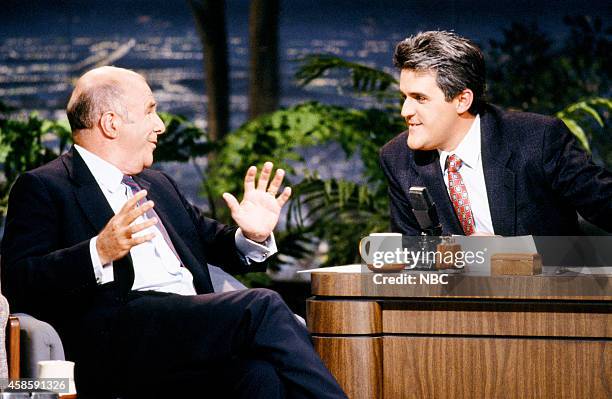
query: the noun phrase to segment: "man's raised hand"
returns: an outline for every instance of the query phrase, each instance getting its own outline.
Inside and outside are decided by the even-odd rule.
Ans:
[[[138,202],[145,197],[147,193],[145,190],[141,190],[125,203],[119,213],[112,217],[98,236],[96,246],[101,263],[104,265],[121,258],[127,254],[131,248],[144,242],[153,239],[155,233],[133,236],[135,234],[148,228],[157,223],[157,218],[152,218],[138,224],[132,224],[137,218],[143,215],[154,206],[153,201],[148,201],[141,206],[137,206]]]
[[[278,221],[281,209],[290,197],[291,189],[287,186],[278,197],[278,192],[283,180],[285,172],[278,168],[272,180],[270,178],[273,168],[272,162],[266,162],[263,167],[256,187],[255,184],[257,169],[254,165],[247,170],[244,182],[245,192],[241,203],[231,194],[224,192],[223,197],[229,207],[233,219],[242,230],[245,237],[257,242],[263,242],[270,236]]]

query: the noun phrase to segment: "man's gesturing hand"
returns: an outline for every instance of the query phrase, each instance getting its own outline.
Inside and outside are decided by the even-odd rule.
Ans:
[[[145,235],[133,236],[133,235],[157,223],[157,218],[152,218],[138,224],[132,224],[137,218],[144,214],[154,206],[153,201],[148,201],[141,206],[137,207],[137,203],[146,196],[147,192],[145,190],[141,190],[125,203],[120,212],[110,219],[110,220],[98,236],[96,244],[97,249],[100,260],[103,265],[121,258],[127,254],[131,248],[146,241],[151,240],[154,236],[153,232]]]
[[[257,242],[263,242],[268,238],[277,224],[282,206],[286,203],[291,194],[291,189],[287,186],[277,198],[277,194],[284,177],[284,172],[281,168],[277,170],[268,187],[273,167],[272,162],[266,162],[263,167],[256,188],[255,181],[257,169],[254,165],[248,169],[244,181],[245,191],[243,200],[239,203],[235,197],[228,193],[224,193],[223,197],[230,209],[232,217],[240,228],[245,237]]]

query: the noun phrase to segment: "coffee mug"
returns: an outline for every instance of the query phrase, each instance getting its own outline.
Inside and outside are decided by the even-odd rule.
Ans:
[[[40,361],[37,363],[38,369],[38,378],[61,379],[68,379],[69,386],[68,387],[68,392],[60,392],[63,394],[76,394],[76,389],[74,379],[74,367],[75,363],[70,361],[56,360],[48,360],[46,361]]]
[[[396,272],[404,269],[405,264],[399,262],[395,255],[397,250],[402,250],[402,235],[399,233],[371,233],[360,241],[359,250],[362,258],[369,269],[375,272]],[[390,252],[394,254],[392,257],[394,261],[387,263],[384,254]],[[390,255],[386,255],[388,261]]]

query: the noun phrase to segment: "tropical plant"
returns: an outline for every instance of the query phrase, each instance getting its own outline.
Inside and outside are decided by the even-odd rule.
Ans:
[[[582,16],[564,18],[564,23],[570,28],[570,32],[560,40],[553,39],[535,24],[512,23],[509,28],[503,29],[503,38],[499,40],[490,40],[487,51],[488,95],[490,101],[504,107],[545,114],[551,114],[585,98],[610,96],[612,63],[608,54],[612,53],[611,28],[603,26],[601,19]]]
[[[605,98],[599,97],[577,102],[556,113],[556,116],[562,120],[568,127],[578,140],[584,149],[592,154],[594,159],[602,163],[612,170],[612,138],[606,130],[606,123],[612,111],[612,100]]]
[[[360,238],[372,232],[380,232],[388,229],[388,200],[386,192],[386,185],[380,182],[371,189],[367,185],[339,179],[322,179],[315,177],[308,177],[295,187],[294,200],[289,203],[286,232],[300,233],[304,236],[311,238],[312,242],[324,242],[329,249],[322,256],[318,261],[320,266],[327,266],[359,262],[359,257],[356,249]]]
[[[70,129],[66,121],[57,121],[41,119],[35,112],[23,118],[10,118],[15,110],[2,104],[0,108],[0,162],[2,166],[3,178],[0,184],[0,216],[5,214],[8,201],[8,195],[11,187],[16,178],[23,172],[37,167],[53,159],[66,148],[71,141]]]
[[[380,100],[397,99],[399,95],[396,87],[398,83],[396,79],[391,75],[381,70],[357,63],[348,61],[336,56],[327,54],[310,54],[298,60],[299,64],[299,69],[295,74],[295,78],[299,86],[303,87],[313,83],[314,80],[330,73],[343,73],[349,75],[350,79],[343,83],[342,87],[351,91],[355,94],[360,95],[373,96]]]
[[[187,162],[197,157],[204,156],[215,150],[218,146],[209,140],[207,132],[201,129],[181,115],[160,112],[159,115],[165,125],[166,129],[165,133],[158,137],[158,147],[155,152],[155,158],[157,162]]]

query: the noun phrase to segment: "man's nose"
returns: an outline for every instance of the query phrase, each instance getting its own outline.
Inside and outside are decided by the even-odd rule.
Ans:
[[[408,118],[414,115],[415,113],[415,108],[413,102],[411,98],[406,98],[403,103],[401,111],[401,116],[404,118]]]
[[[164,133],[166,129],[164,122],[161,119],[157,113],[155,113],[155,119],[154,124],[155,122],[154,129],[155,133],[159,135]]]

